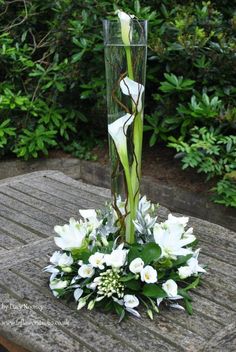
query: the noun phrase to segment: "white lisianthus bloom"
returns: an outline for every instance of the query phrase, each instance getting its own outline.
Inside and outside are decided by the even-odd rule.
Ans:
[[[77,288],[74,292],[74,297],[76,301],[78,301],[82,295],[83,294],[83,290],[81,288]]]
[[[115,144],[123,166],[125,167],[126,169],[128,160],[127,159],[127,137],[126,137],[128,126],[131,125],[134,119],[134,115],[127,113],[127,114],[119,118],[110,124],[108,126],[108,131],[113,140]]]
[[[190,267],[188,266],[183,266],[179,268],[178,269],[178,273],[180,278],[183,279],[184,279],[191,276],[192,275],[192,271]]]
[[[105,261],[107,266],[111,266],[115,268],[119,268],[123,266],[125,266],[124,265],[126,261],[128,251],[127,250],[118,248],[112,251],[111,254],[106,254],[104,257]]]
[[[54,296],[56,297],[60,294],[56,291],[62,289],[63,289],[67,287],[69,283],[67,280],[66,280],[55,279],[50,282],[49,286],[52,291]]]
[[[129,266],[129,269],[132,273],[137,274],[135,273],[140,273],[144,266],[144,263],[142,259],[138,257],[133,260],[132,261]]]
[[[89,259],[89,263],[95,268],[99,268],[100,270],[104,269],[104,254],[99,252],[96,252],[96,253],[90,256]]]
[[[140,273],[141,275],[141,281],[148,283],[153,283],[157,282],[157,272],[152,266],[148,265],[142,269]]]
[[[124,304],[126,308],[134,308],[138,306],[139,305],[139,301],[137,297],[135,295],[125,294],[123,300],[124,300]]]
[[[83,278],[89,278],[93,276],[95,272],[95,271],[92,265],[90,264],[84,264],[79,268],[78,272],[78,275]]]
[[[164,283],[162,285],[162,289],[167,293],[168,297],[169,297],[173,298],[177,296],[178,287],[175,281],[171,279],[168,280]]]
[[[178,271],[178,273],[181,279],[184,279],[192,275],[196,275],[200,272],[204,273],[207,271],[199,265],[198,261],[198,257],[200,250],[200,248],[193,253],[193,257],[192,257],[187,261],[187,265],[179,268]]]
[[[122,93],[126,95],[131,96],[133,102],[137,108],[137,110],[139,113],[142,109],[142,95],[145,89],[143,85],[133,80],[126,76],[125,78],[120,81],[120,86]]]
[[[121,25],[121,30],[122,40],[124,44],[124,45],[129,46],[130,44],[130,39],[132,39],[132,31],[130,23],[131,21],[134,17],[134,15],[130,15],[120,10],[115,11],[118,15]]]
[[[154,225],[153,232],[155,242],[161,247],[162,253],[162,257],[174,259],[178,256],[184,256],[190,254],[192,254],[192,250],[189,248],[182,248],[191,243],[195,240],[195,236],[189,235],[184,238],[185,229],[184,229],[188,221],[188,217],[182,217],[178,218],[173,216],[169,213],[168,220],[163,223],[159,224],[157,223]]]
[[[80,248],[82,245],[87,233],[87,225],[76,221],[72,217],[69,221],[69,224],[67,224],[63,226],[55,226],[54,228],[55,232],[61,237],[54,237],[54,238],[56,245],[64,250],[68,250],[69,251],[76,248]]]

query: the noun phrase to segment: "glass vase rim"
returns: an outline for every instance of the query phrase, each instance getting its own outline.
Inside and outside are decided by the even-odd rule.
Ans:
[[[136,22],[136,23],[138,22],[142,24],[143,23],[148,23],[149,20],[145,19],[141,19],[131,18],[130,20],[131,24],[132,22]],[[118,19],[102,19],[103,24],[104,23],[108,22],[113,23],[119,23],[120,25],[120,20]]]

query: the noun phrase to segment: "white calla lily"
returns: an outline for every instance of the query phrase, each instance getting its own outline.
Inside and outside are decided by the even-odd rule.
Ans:
[[[120,86],[122,93],[126,95],[131,96],[132,100],[136,107],[138,112],[140,112],[142,109],[142,95],[144,91],[144,86],[141,84],[133,80],[128,77],[126,77],[120,81]]]
[[[128,127],[131,125],[134,119],[134,115],[130,115],[129,113],[119,118],[112,123],[108,125],[108,131],[113,140],[115,144],[122,163],[125,169],[126,167],[127,169],[127,161],[128,163],[127,156],[127,138],[126,136]]]
[[[124,44],[124,45],[129,46],[132,39],[132,31],[131,22],[134,17],[134,15],[130,15],[120,10],[117,10],[116,12],[119,18],[121,25],[121,30],[122,40]]]

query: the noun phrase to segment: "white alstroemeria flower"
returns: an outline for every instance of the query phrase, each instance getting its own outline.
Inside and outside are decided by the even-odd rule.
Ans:
[[[159,224],[157,223],[154,225],[153,232],[155,242],[161,247],[162,253],[162,257],[170,258],[175,260],[177,256],[192,254],[192,250],[188,248],[181,248],[191,243],[195,240],[195,236],[188,235],[185,239],[183,236],[185,232],[184,228],[188,222],[188,218],[184,217],[176,218],[169,213],[168,220],[163,223]]]
[[[93,276],[95,272],[95,271],[92,265],[90,264],[84,264],[79,268],[78,272],[78,275],[83,278],[89,278]]]
[[[81,216],[85,219],[89,221],[90,224],[97,228],[99,226],[100,226],[101,223],[102,222],[97,219],[97,214],[95,210],[93,209],[89,209],[81,210],[80,208],[79,212]]]
[[[153,210],[154,206],[155,205],[150,202],[152,201],[148,201],[146,197],[147,196],[142,196],[144,197],[141,197],[139,201],[138,208],[139,212],[144,216],[148,214],[150,210]]]
[[[73,259],[70,253],[68,256],[66,253],[63,253],[59,259],[58,262],[58,266],[63,267],[68,267],[72,265],[73,263]]]
[[[124,245],[124,243],[121,243],[120,245],[109,254],[105,254],[104,256],[105,262],[107,266],[111,266],[117,268],[119,268],[125,264],[128,252],[128,250],[123,249]]]
[[[114,142],[116,146],[118,154],[119,154],[121,162],[125,169],[127,166],[128,161],[127,158],[127,137],[126,137],[128,126],[131,125],[134,119],[134,115],[130,115],[129,113],[119,118],[112,123],[108,125],[108,131]]]
[[[132,273],[137,274],[135,273],[140,273],[144,266],[144,263],[142,259],[138,257],[133,260],[132,261],[129,266],[129,269]]]
[[[153,283],[157,282],[157,272],[152,266],[148,265],[142,269],[140,273],[141,275],[141,281],[148,283]]]
[[[115,11],[118,15],[121,25],[121,30],[122,40],[125,46],[130,46],[130,42],[132,39],[132,29],[130,23],[131,21],[134,17],[134,15],[130,15],[120,10]]]
[[[63,226],[55,226],[54,228],[55,232],[61,237],[54,237],[54,238],[56,245],[64,250],[68,250],[69,251],[76,248],[80,248],[82,245],[87,233],[87,225],[81,222],[75,221],[76,220],[72,218],[69,220],[69,224],[67,224]]]
[[[68,286],[69,282],[66,280],[55,279],[50,282],[49,286],[52,291],[54,296],[56,297],[60,294],[57,291],[57,290],[66,288]]]
[[[207,271],[199,265],[198,261],[198,257],[200,250],[200,248],[193,253],[193,257],[192,257],[187,261],[187,265],[179,268],[178,271],[178,273],[181,279],[184,279],[192,275],[196,275],[200,272],[204,273]]]
[[[184,233],[182,237],[182,238],[187,240],[189,244],[190,243],[191,243],[195,241],[196,239],[196,238],[193,234],[193,229],[192,227],[190,228],[185,232]]]
[[[43,269],[44,272],[48,272],[51,273],[50,280],[50,282],[54,280],[59,272],[60,272],[59,269],[55,268],[55,266],[53,265],[49,265]]]
[[[118,268],[123,267],[126,261],[128,250],[123,249],[122,250],[120,246],[119,247],[111,252],[111,254],[106,254],[104,257],[105,261],[107,266],[111,266],[115,268]]]
[[[162,289],[167,293],[168,297],[173,298],[177,296],[178,287],[175,281],[171,279],[168,280],[164,283],[162,285]]]
[[[143,85],[133,80],[126,76],[125,78],[120,81],[120,86],[122,93],[126,95],[131,96],[133,102],[137,108],[137,110],[139,113],[142,109],[142,95],[145,89]]]
[[[126,308],[134,308],[138,306],[139,305],[139,301],[137,297],[135,295],[125,294],[123,300],[124,300],[124,304]]]
[[[50,262],[56,266],[57,266],[62,254],[60,251],[55,251],[51,257],[50,258]]]
[[[82,295],[83,293],[83,289],[79,288],[78,288],[74,291],[74,295],[75,301],[78,301]]]
[[[95,253],[89,257],[89,263],[95,268],[99,268],[100,270],[104,269],[104,254],[99,252],[97,252]]]

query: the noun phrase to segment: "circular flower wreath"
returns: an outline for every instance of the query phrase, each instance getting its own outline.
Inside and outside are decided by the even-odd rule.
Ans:
[[[159,304],[164,303],[172,308],[185,309],[191,314],[192,310],[190,297],[188,291],[198,286],[201,274],[206,271],[198,263],[198,257],[200,249],[195,249],[197,242],[192,228],[186,229],[188,217],[176,217],[170,214],[165,222],[157,223],[156,211],[158,207],[143,197],[139,202],[136,220],[134,221],[136,232],[136,243],[131,245],[126,243],[121,243],[117,216],[111,205],[107,203],[103,210],[79,210],[83,220],[77,221],[71,217],[69,224],[62,226],[55,226],[55,232],[60,236],[54,237],[56,245],[62,249],[55,252],[50,259],[51,264],[43,270],[51,274],[49,286],[56,298],[73,298],[77,303],[78,310],[85,306],[91,311],[94,307],[99,307],[105,310],[115,311],[120,317],[120,321],[126,316],[127,312],[139,317],[138,307],[142,305],[146,308],[148,316],[153,319],[153,312],[159,312]],[[124,211],[125,204],[118,200],[120,212]],[[179,304],[179,300],[183,305]]]

